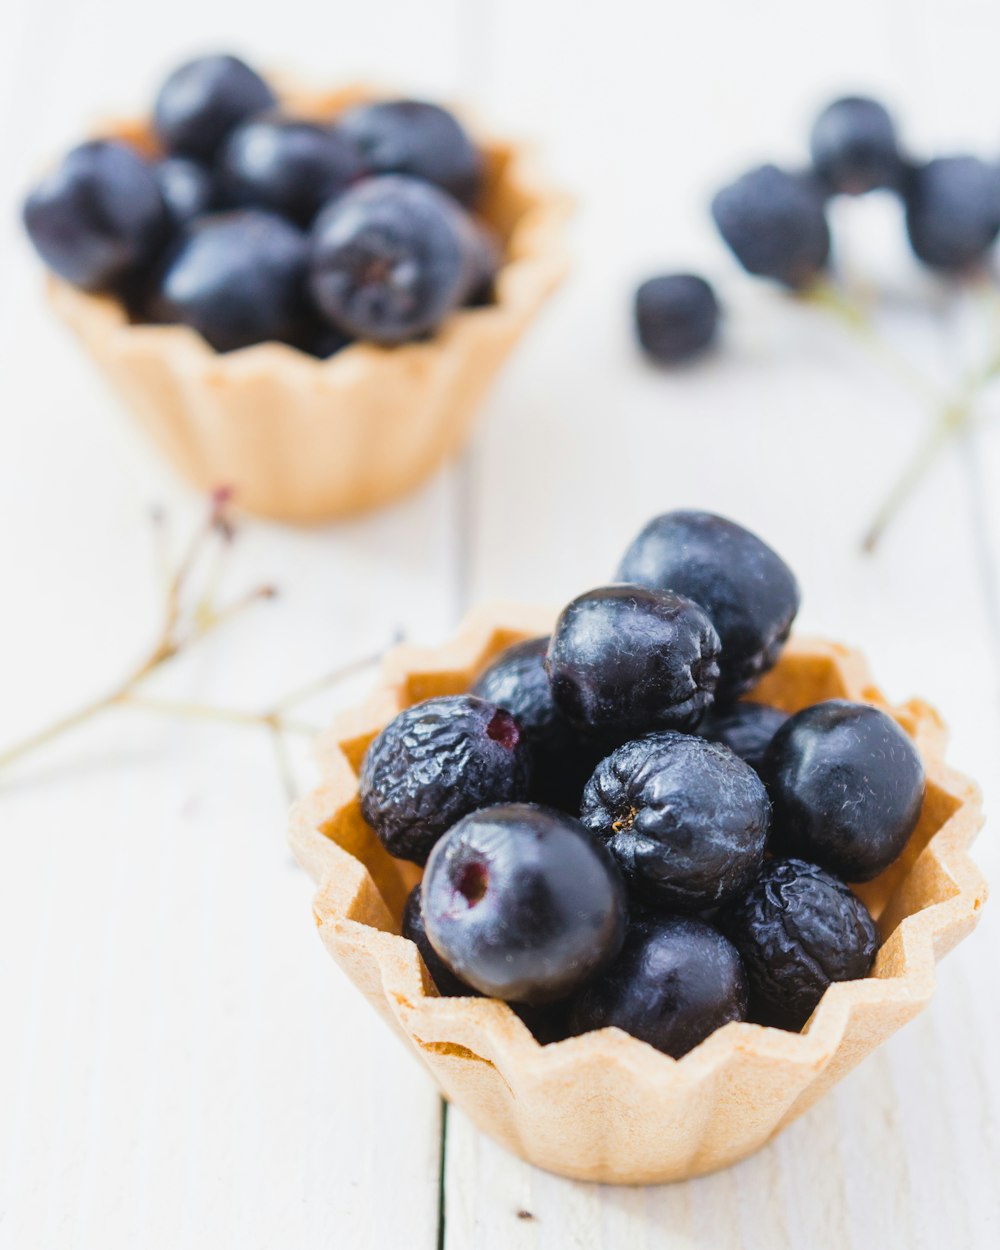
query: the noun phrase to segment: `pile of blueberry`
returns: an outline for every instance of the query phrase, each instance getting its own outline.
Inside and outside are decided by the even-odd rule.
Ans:
[[[155,100],[151,127],[164,156],[150,160],[127,142],[109,139],[86,142],[71,151],[28,195],[22,216],[36,250],[55,273],[86,291],[116,294],[136,321],[192,326],[219,352],[267,341],[282,341],[325,358],[354,338],[390,345],[430,335],[456,307],[488,302],[501,251],[494,235],[472,214],[483,188],[484,158],[454,116],[434,104],[409,99],[355,105],[329,124],[287,116],[266,80],[234,56],[216,54],[184,64],[166,79]]]
[[[628,548],[613,584],[580,595],[563,610],[550,637],[514,644],[495,660],[467,694],[431,698],[402,711],[373,741],[362,764],[361,813],[390,854],[427,867],[405,910],[403,933],[415,942],[441,994],[489,996],[508,1001],[543,1041],[614,1025],[678,1057],[728,1021],[748,1019],[793,1030],[803,1027],[829,983],[865,977],[878,947],[877,926],[845,881],[867,882],[897,858],[918,821],[924,792],[922,761],[893,719],[872,706],[832,699],[791,715],[743,698],[779,657],[800,603],[796,579],[780,557],[752,533],[712,513],[677,511],[654,519]]]

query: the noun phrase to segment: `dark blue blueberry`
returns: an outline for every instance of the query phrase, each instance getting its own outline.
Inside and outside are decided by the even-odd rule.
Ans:
[[[1000,169],[973,156],[940,157],[911,170],[907,176],[905,193],[906,223],[911,246],[916,256],[927,266],[946,271],[959,271],[979,263],[996,240],[1000,227]]]
[[[679,510],[652,519],[629,547],[618,569],[617,578],[685,595],[705,608],[722,642],[717,700],[724,701],[738,697],[777,661],[799,606],[799,591],[794,575],[781,558],[754,534],[728,520],[707,512]]]
[[[186,226],[218,205],[217,189],[213,175],[203,164],[186,157],[168,157],[156,163],[153,170],[173,226],[177,228]]]
[[[167,151],[206,160],[212,159],[231,130],[243,120],[274,105],[276,97],[261,77],[242,61],[232,55],[210,55],[193,60],[176,69],[163,84],[154,102],[153,119],[155,132]]]
[[[820,113],[813,127],[810,144],[814,172],[827,189],[834,193],[858,195],[880,188],[897,188],[901,184],[903,169],[894,122],[885,107],[877,101],[866,97],[852,96],[835,100]]]
[[[830,238],[822,194],[806,180],[772,165],[764,165],[750,171],[717,193],[712,202],[712,215],[723,238],[743,267],[752,274],[775,279],[793,288],[805,286],[817,278],[828,262]]]
[[[747,889],[761,867],[770,823],[770,804],[763,784],[755,772],[727,748],[693,736],[668,731],[651,734],[622,745],[598,765],[583,793],[580,821],[606,843],[630,888],[668,910],[695,912],[724,903]]]
[[[625,932],[626,904],[623,883],[609,854],[572,816],[529,804],[513,804],[467,815],[439,840],[432,851],[423,880],[423,919],[432,945],[453,973],[485,994],[517,1003],[542,1004],[564,999],[617,955]]]
[[[614,585],[589,592],[573,600],[560,614],[550,642],[546,664],[556,704],[575,727],[608,740],[623,740],[656,728],[694,729],[711,702],[718,678],[719,638],[706,614],[696,603],[675,593],[633,585]]]
[[[312,311],[308,309],[295,331],[292,341],[293,345],[309,355],[322,360],[328,359],[347,346],[353,340]]]
[[[360,774],[361,811],[391,855],[424,864],[436,840],[461,818],[479,809],[527,798],[531,779],[530,749],[515,718],[509,712],[473,695],[454,695],[431,698],[401,711],[379,734],[366,751]]]
[[[180,322],[197,330],[217,351],[229,351],[272,340],[293,342],[303,314],[303,284],[308,254],[307,238],[283,218],[258,210],[243,210],[201,218],[182,236],[161,277],[157,302],[158,319]]]
[[[488,226],[473,221],[474,231],[471,242],[469,269],[468,291],[464,301],[466,305],[476,307],[488,305],[494,302],[496,277],[503,262],[503,248],[501,240]]]
[[[219,166],[224,186],[234,203],[262,207],[281,214],[302,226],[308,225],[322,206],[339,195],[361,175],[361,164],[354,147],[333,127],[311,122],[274,116],[264,116],[245,121],[229,135],[219,157]]]
[[[746,896],[731,906],[718,921],[740,953],[749,976],[751,1017],[757,1022],[791,1030],[801,1030],[830,983],[859,979],[867,976],[880,943],[875,923],[863,904],[843,882],[816,865],[799,859],[769,860]]]
[[[36,250],[49,268],[74,285],[90,291],[109,291],[117,287],[151,259],[167,235],[169,226],[166,208],[150,165],[125,143],[104,140],[85,143],[72,150],[29,194],[23,208],[23,221]]]
[[[314,226],[310,280],[311,291],[318,307],[333,323],[351,335],[384,344],[400,343],[432,331],[465,298],[471,279],[472,229],[460,206],[436,188],[411,178],[391,175],[368,180],[349,190],[322,211]]]
[[[750,701],[741,701],[726,707],[712,707],[698,729],[699,736],[724,745],[756,771],[761,772],[767,750],[775,734],[788,719],[788,713],[774,707]]]
[[[925,782],[922,761],[911,740],[889,715],[874,707],[844,700],[832,700],[808,707],[790,718],[774,737],[763,766],[773,802],[775,841],[786,852],[817,863],[849,881],[862,882],[874,878],[898,857],[920,818]]]
[[[415,944],[439,993],[447,997],[477,997],[480,993],[457,978],[444,963],[431,944],[427,935],[422,913],[422,885],[418,883],[408,897],[402,918],[401,931],[403,936]]]
[[[367,169],[376,174],[397,173],[406,174],[437,185],[463,204],[472,205],[481,191],[484,169],[482,157],[466,132],[451,113],[434,104],[413,100],[394,100],[356,106],[338,117],[338,124],[356,147]]]
[[[573,1035],[614,1026],[678,1059],[723,1025],[745,1019],[747,1004],[747,978],[736,948],[720,933],[706,922],[690,917],[665,917],[631,925],[620,956],[601,976],[584,987],[571,1006],[568,1024]]]
[[[681,363],[696,358],[707,350],[716,338],[720,310],[713,288],[702,277],[692,274],[672,274],[652,278],[642,283],[636,292],[634,313],[637,334],[641,347],[655,361],[667,364]]]

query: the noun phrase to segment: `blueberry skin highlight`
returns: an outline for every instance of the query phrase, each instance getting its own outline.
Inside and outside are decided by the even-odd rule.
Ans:
[[[712,200],[711,211],[719,232],[741,265],[751,274],[774,279],[792,288],[808,285],[826,266],[830,249],[830,237],[822,195],[806,180],[772,165],[764,165],[750,171],[718,192]]]
[[[776,664],[801,601],[795,577],[783,560],[756,535],[724,518],[707,512],[680,510],[661,515],[649,522],[629,547],[617,571],[618,579],[683,594],[703,606],[721,638],[720,674],[716,696],[719,703],[735,699],[752,687],[761,675]]]
[[[187,157],[168,157],[154,164],[152,170],[160,189],[172,226],[176,229],[184,227],[218,206],[218,191],[212,173],[205,166]]]
[[[431,944],[454,974],[489,996],[530,1005],[553,1003],[565,998],[617,956],[625,933],[626,905],[624,886],[610,855],[572,816],[530,804],[514,804],[477,812],[464,818],[439,840],[430,855],[423,882],[423,917]]]
[[[770,821],[770,802],[758,774],[726,748],[689,735],[666,731],[625,743],[599,764],[583,793],[580,821],[606,844],[630,887],[667,910],[693,912],[719,905],[747,890],[762,865]]]
[[[570,1008],[569,1026],[573,1035],[614,1026],[678,1059],[728,1022],[744,1020],[747,1008],[747,977],[735,947],[711,925],[690,917],[666,917],[631,925],[622,952],[605,973],[583,989]]]
[[[803,1027],[830,983],[860,979],[868,975],[879,945],[878,930],[866,907],[841,880],[814,864],[795,858],[769,861],[748,894],[725,912],[718,922],[740,952],[750,981],[751,1018],[757,1022],[795,1031]]]
[[[814,171],[822,183],[834,194],[860,195],[879,188],[897,188],[902,182],[903,168],[894,121],[881,102],[866,97],[852,96],[835,100],[819,114],[812,129],[810,145]]]
[[[401,934],[415,944],[440,995],[448,997],[479,997],[479,992],[456,977],[444,963],[431,944],[427,935],[422,913],[422,885],[418,882],[408,897],[402,917]]]
[[[678,594],[626,584],[600,588],[575,598],[560,614],[549,644],[546,665],[555,702],[574,727],[608,741],[624,739],[657,728],[693,729],[711,703],[718,676],[719,638],[710,620],[698,605]]]
[[[242,61],[232,55],[210,55],[193,60],[176,69],[164,82],[154,102],[153,121],[156,134],[167,151],[208,161],[212,159],[230,131],[244,119],[273,106],[276,102],[274,94],[261,77]]]
[[[531,779],[532,763],[527,741],[515,718],[507,711],[469,694],[430,698],[399,713],[370,744],[363,761],[359,779],[362,815],[391,855],[423,865],[437,839],[463,817],[479,809],[527,798]]]
[[[831,700],[804,709],[791,718],[774,737],[763,765],[772,799],[775,842],[785,853],[813,861],[848,881],[863,882],[874,878],[898,857],[919,820],[925,787],[924,768],[915,746],[893,719],[877,708],[844,700]]]
[[[720,310],[714,291],[707,281],[694,274],[670,274],[651,278],[641,284],[635,294],[634,315],[636,332],[641,348],[652,360],[666,364],[676,364],[692,360],[703,354],[716,340]]]
[[[751,701],[741,701],[726,707],[712,707],[698,728],[698,735],[727,747],[759,774],[763,770],[766,753],[775,734],[789,718],[789,714],[777,708]]]
[[[904,195],[907,231],[912,250],[920,261],[934,269],[956,272],[971,267],[983,259],[1000,232],[1000,169],[973,156],[953,156],[935,159],[908,172]]]
[[[91,292],[113,290],[150,261],[169,233],[169,221],[162,195],[150,165],[130,147],[122,142],[99,140],[76,146],[28,195],[23,206],[23,222],[34,247],[49,269],[76,286]]]

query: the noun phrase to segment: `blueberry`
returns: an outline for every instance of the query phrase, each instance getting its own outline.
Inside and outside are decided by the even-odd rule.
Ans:
[[[630,926],[620,957],[601,976],[586,986],[572,1004],[569,1015],[570,1032],[577,1034],[607,1027],[616,1027],[678,1059],[723,1025],[745,1018],[747,1006],[747,977],[736,949],[723,935],[706,922],[690,917],[666,917]]]
[[[328,359],[348,345],[352,339],[314,313],[307,311],[297,326],[291,344],[311,356],[323,360]]]
[[[23,220],[34,247],[49,268],[72,284],[90,291],[108,291],[116,287],[152,258],[169,231],[167,212],[152,168],[132,148],[121,142],[100,140],[75,147],[27,196],[23,210]]]
[[[514,716],[494,704],[470,695],[450,695],[427,699],[400,712],[381,732],[368,747],[360,773],[361,812],[391,855],[423,864],[440,836],[463,817],[482,808],[526,798],[532,776],[529,746]]]
[[[161,276],[157,304],[160,318],[180,322],[196,329],[218,351],[228,351],[271,340],[292,342],[303,314],[303,283],[309,247],[305,235],[281,217],[258,210],[243,210],[201,218],[181,238]]]
[[[153,173],[158,184],[172,224],[176,228],[184,227],[216,207],[218,203],[217,188],[212,173],[202,164],[187,157],[168,157],[153,165]]]
[[[772,741],[764,766],[773,803],[775,840],[788,853],[810,859],[849,881],[862,882],[874,878],[899,856],[919,820],[924,792],[924,771],[920,756],[909,738],[891,717],[877,708],[844,700],[830,700],[804,709],[789,719]]]
[[[631,888],[666,909],[693,912],[721,904],[746,890],[762,865],[770,820],[770,806],[765,788],[757,774],[727,748],[690,735],[665,731],[625,743],[600,763],[585,788],[581,808],[581,822],[605,842]]]
[[[546,663],[556,705],[577,729],[617,742],[656,728],[693,729],[711,703],[718,676],[719,637],[703,609],[681,595],[634,585],[616,585],[593,590],[573,600],[561,613],[551,638]]]
[[[367,169],[376,174],[399,173],[416,177],[439,186],[463,204],[472,205],[478,197],[482,187],[484,169],[482,157],[468,135],[452,114],[437,105],[415,100],[394,100],[356,106],[340,115],[338,123],[347,137],[354,143]]]
[[[810,143],[814,171],[823,184],[834,193],[858,195],[880,188],[894,188],[900,186],[903,169],[894,122],[885,107],[877,101],[866,97],[853,96],[836,99],[821,112],[813,126]]]
[[[422,913],[422,886],[419,882],[410,893],[403,914],[401,928],[402,935],[415,944],[439,993],[446,997],[480,996],[478,991],[463,982],[451,972],[431,945],[427,935]]]
[[[750,982],[751,1016],[757,1022],[791,1030],[801,1030],[830,983],[863,978],[869,973],[879,942],[876,925],[864,905],[841,880],[813,864],[795,858],[770,860],[747,894],[728,909],[719,922],[741,954]]]
[[[672,364],[694,359],[706,351],[716,339],[719,316],[719,307],[714,291],[707,281],[693,274],[673,274],[650,278],[641,284],[635,295],[635,325],[640,345],[650,358],[661,363]]]
[[[456,202],[434,187],[407,177],[391,175],[369,180],[346,192],[321,212],[314,226],[310,278],[311,291],[320,310],[336,325],[353,336],[385,344],[404,342],[433,330],[465,298],[471,279],[472,233],[470,223]]]
[[[354,147],[333,127],[311,122],[274,116],[263,116],[245,121],[229,134],[219,158],[220,175],[234,203],[262,207],[283,215],[302,226],[308,225],[322,206],[340,194],[361,175],[360,161]]]
[[[963,270],[982,260],[1000,233],[1000,169],[973,156],[953,156],[935,159],[908,172],[905,193],[906,222],[911,248],[926,266],[947,271]]]
[[[827,263],[830,247],[830,238],[822,194],[806,180],[772,165],[764,165],[751,170],[716,194],[711,205],[712,215],[723,238],[743,267],[752,274],[775,279],[793,288],[807,285],[819,275]]]
[[[681,510],[661,515],[649,522],[629,547],[618,569],[617,578],[685,595],[701,605],[712,620],[722,642],[717,698],[721,701],[735,698],[750,688],[761,675],[776,663],[799,607],[799,590],[793,574],[781,558],[755,535],[732,522],[711,513]]]
[[[564,999],[617,955],[625,931],[625,891],[615,865],[603,847],[572,816],[529,804],[511,804],[467,815],[438,841],[430,855],[423,882],[423,917],[430,942],[454,974],[489,996],[520,1003],[543,1004]]]
[[[495,281],[503,260],[503,247],[500,239],[490,228],[478,222],[473,222],[474,230],[470,249],[468,291],[465,297],[465,304],[469,306],[484,306],[493,303],[495,298]]]
[[[757,772],[761,772],[768,747],[775,734],[788,719],[788,714],[780,709],[751,701],[741,701],[727,707],[712,707],[698,729],[699,735],[727,747]]]
[[[212,159],[231,130],[243,120],[275,104],[275,97],[263,79],[242,61],[232,55],[212,55],[199,58],[180,66],[165,81],[155,100],[153,118],[156,134],[167,151],[206,160]]]

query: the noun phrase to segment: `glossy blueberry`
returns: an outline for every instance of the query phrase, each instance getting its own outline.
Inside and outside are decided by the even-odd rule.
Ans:
[[[575,598],[560,614],[550,641],[546,664],[556,704],[576,728],[610,741],[623,739],[657,728],[693,729],[710,705],[718,678],[719,638],[709,619],[696,603],[672,592],[625,584],[600,588]]]
[[[580,821],[606,844],[630,887],[667,910],[693,912],[721,904],[746,890],[762,865],[770,820],[770,804],[763,784],[753,769],[724,747],[694,736],[666,731],[625,743],[601,762],[584,789]]]
[[[641,284],[636,293],[634,311],[636,330],[640,345],[649,357],[658,362],[668,364],[681,363],[698,357],[710,347],[716,338],[720,310],[713,288],[702,277],[691,274],[671,274],[651,278]]]
[[[705,609],[719,634],[722,645],[717,700],[737,698],[777,661],[799,606],[799,591],[794,575],[781,558],[756,535],[726,519],[707,512],[679,510],[652,519],[628,548],[616,574],[619,579],[687,595]]]
[[[110,291],[149,261],[166,237],[169,226],[163,199],[150,165],[125,143],[99,140],[75,147],[27,196],[23,209],[23,220],[34,247],[49,268],[72,284],[90,291]]]
[[[416,177],[441,187],[461,203],[471,206],[481,193],[484,169],[482,157],[468,135],[452,114],[437,105],[415,100],[393,100],[360,105],[345,112],[338,119],[339,126],[356,147],[367,169],[376,174],[399,173]]]
[[[201,218],[183,236],[162,273],[157,303],[160,318],[186,324],[197,330],[217,351],[228,351],[271,340],[292,342],[303,314],[302,286],[309,248],[305,235],[283,218],[258,210],[242,210]]]
[[[700,736],[725,746],[757,772],[761,772],[767,750],[775,734],[788,719],[788,713],[774,707],[750,701],[741,701],[728,706],[711,708],[697,730]]]
[[[822,194],[806,180],[772,165],[764,165],[748,172],[716,194],[711,207],[716,226],[741,265],[751,274],[775,279],[791,287],[805,286],[815,279],[827,264],[830,247],[830,237]]]
[[[465,298],[471,280],[472,230],[460,206],[436,188],[411,178],[391,175],[366,181],[346,192],[321,212],[314,226],[309,284],[317,306],[333,323],[352,336],[387,344],[403,342],[433,330]]]
[[[456,977],[444,963],[431,944],[427,935],[422,913],[422,886],[419,882],[410,893],[403,914],[401,928],[402,935],[415,944],[439,993],[447,997],[479,996],[479,992]]]
[[[850,96],[835,100],[819,114],[812,129],[810,144],[814,172],[825,186],[834,193],[858,195],[880,188],[895,188],[901,184],[903,168],[894,121],[881,102],[866,97]]]
[[[210,170],[200,163],[185,157],[168,157],[156,163],[152,168],[172,224],[176,228],[184,227],[216,207],[218,203],[218,194],[215,180]]]
[[[924,771],[920,756],[909,738],[890,716],[875,707],[843,700],[830,700],[804,709],[789,719],[771,742],[764,767],[773,804],[775,839],[781,849],[819,864],[847,880],[861,882],[874,878],[898,857],[917,824],[924,796]]]
[[[1000,169],[973,156],[953,156],[935,159],[908,172],[905,191],[906,224],[911,246],[917,257],[927,266],[946,271],[960,271],[982,260],[1000,233]]]
[[[361,176],[362,169],[358,155],[351,143],[334,127],[311,122],[274,116],[263,116],[243,122],[229,135],[219,156],[221,178],[234,203],[262,207],[283,215],[302,227],[308,225],[322,206],[339,195]]]
[[[841,880],[812,863],[793,858],[767,861],[759,878],[744,897],[729,908],[719,922],[740,953],[750,981],[751,1017],[757,1022],[792,1030],[802,1029],[830,983],[863,978],[869,973],[879,942],[876,925],[864,905]]]
[[[578,1034],[607,1027],[618,1027],[667,1054],[680,1058],[724,1024],[745,1019],[747,1004],[747,978],[736,948],[712,926],[694,917],[665,917],[631,925],[619,958],[599,977],[584,987],[571,1006],[569,1016],[570,1032]]]
[[[430,855],[423,882],[423,917],[429,939],[447,966],[458,976],[487,995],[519,1003],[542,1004],[564,999],[617,955],[625,932],[626,906],[624,886],[609,853],[571,816],[531,804],[511,804],[467,815],[438,841]]]
[[[206,160],[212,159],[231,130],[243,120],[274,105],[275,98],[271,90],[260,76],[242,61],[232,55],[210,55],[193,60],[179,67],[164,82],[154,103],[153,120],[156,134],[167,151]]]
[[[370,744],[360,771],[361,812],[391,855],[423,864],[440,836],[463,817],[482,808],[527,798],[531,777],[530,749],[514,716],[494,704],[471,695],[450,695],[427,699],[400,712]]]

